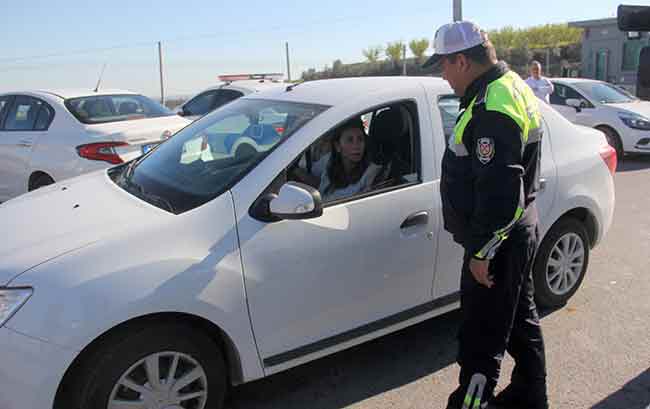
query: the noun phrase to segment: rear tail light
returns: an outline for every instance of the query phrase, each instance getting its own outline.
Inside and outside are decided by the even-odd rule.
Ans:
[[[280,135],[282,135],[285,129],[283,128],[285,127],[280,126],[276,126],[274,127],[276,132]]]
[[[205,136],[203,136],[202,139],[201,147],[201,151],[203,151],[207,150],[209,146],[207,137]]]
[[[113,164],[119,164],[124,162],[114,149],[117,147],[129,146],[127,142],[99,142],[97,143],[93,143],[77,146],[77,153],[82,157],[91,160],[104,161]]]
[[[600,149],[600,155],[606,164],[610,171],[613,176],[616,172],[617,162],[617,157],[616,150],[608,144],[604,144]]]

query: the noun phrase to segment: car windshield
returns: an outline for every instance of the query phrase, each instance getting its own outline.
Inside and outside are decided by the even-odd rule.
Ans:
[[[315,117],[329,107],[320,105],[256,99],[239,99],[209,114],[180,131],[141,159],[111,170],[110,175],[117,184],[129,192],[150,203],[176,214],[195,208],[213,199],[229,189],[278,145]]]
[[[126,94],[124,95],[107,95],[89,96],[66,99],[65,104],[66,108],[81,122],[87,124],[95,124],[149,118],[168,116],[174,116],[173,112],[154,101],[141,95]]]
[[[610,84],[598,82],[582,82],[574,84],[578,89],[584,92],[600,103],[609,104],[633,102],[638,99],[625,91]]]

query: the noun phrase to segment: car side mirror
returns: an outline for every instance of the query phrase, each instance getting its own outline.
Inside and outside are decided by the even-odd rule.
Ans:
[[[571,99],[566,99],[566,105],[575,108],[577,112],[581,112],[582,110],[586,105],[582,100],[574,98],[569,98]]]
[[[258,199],[251,209],[251,215],[260,221],[271,222],[282,220],[301,220],[319,217],[323,214],[322,200],[319,192],[311,186],[296,182],[286,182],[280,189],[278,194],[270,193],[265,195]]]

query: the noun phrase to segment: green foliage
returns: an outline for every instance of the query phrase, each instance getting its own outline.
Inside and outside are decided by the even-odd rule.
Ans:
[[[553,47],[562,47],[581,42],[582,29],[570,27],[566,24],[546,24],[548,25],[538,26],[522,29],[516,29],[510,26],[497,30],[488,31],[489,38],[498,50],[514,48],[520,48],[537,49]]]
[[[398,41],[394,42],[389,42],[386,47],[385,52],[388,59],[396,63],[402,60],[403,49],[405,45],[402,41]]]
[[[430,44],[428,39],[424,38],[418,40],[411,40],[409,43],[409,47],[412,53],[416,58],[419,62],[423,62],[424,60],[426,50],[428,49]]]
[[[506,61],[512,69],[524,77],[528,76],[528,66],[532,59],[537,59],[543,63],[544,75],[551,76],[561,75],[564,67],[579,70],[581,58],[580,53],[581,29],[569,27],[565,24],[550,24],[546,25],[522,29],[507,27],[489,32],[489,37],[495,46],[498,58]],[[420,68],[429,45],[428,39],[414,39],[407,44],[415,58],[408,58],[402,62],[404,42],[400,41],[388,43],[385,49],[380,46],[372,46],[362,50],[366,62],[350,64],[344,64],[339,60],[335,60],[331,67],[325,67],[321,72],[311,68],[303,73],[302,77],[305,81],[329,78],[381,75],[388,76],[402,74],[402,64],[406,64],[408,75],[431,75],[431,71]],[[386,62],[379,60],[383,52],[387,58]]]
[[[379,59],[379,58],[383,51],[383,48],[380,46],[372,46],[365,49],[362,52],[367,61],[371,63],[376,63]]]

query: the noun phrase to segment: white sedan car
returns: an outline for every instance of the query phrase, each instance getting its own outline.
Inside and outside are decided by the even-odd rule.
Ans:
[[[227,387],[270,375],[400,329],[458,307],[462,250],[443,229],[439,191],[441,157],[458,112],[458,102],[447,83],[435,78],[393,77],[317,81],[241,98],[196,121],[139,160],[49,186],[0,205],[0,302],[0,409],[98,408],[187,409],[222,408]],[[539,300],[543,305],[560,306],[578,289],[588,265],[590,249],[599,243],[609,228],[613,215],[615,154],[600,132],[572,125],[549,107],[542,107],[545,135],[538,203],[543,238],[534,270]],[[365,191],[328,202],[313,188],[293,180],[329,151],[331,131],[345,120],[370,116],[368,153],[374,163],[392,170],[384,180]],[[283,136],[261,152],[187,157],[185,147],[211,133],[213,142],[236,143],[270,111],[285,117]]]
[[[0,202],[49,184],[127,161],[139,156],[191,122],[179,117],[157,103],[143,96],[126,91],[104,90],[97,92],[85,90],[68,90],[64,91],[41,91],[0,94]]]
[[[550,97],[550,102],[554,108],[572,122],[581,125],[598,129],[605,134],[611,146],[615,148],[620,159],[626,152],[633,153],[650,153],[650,102],[643,101],[631,95],[624,90],[606,82],[584,79],[569,78],[565,79],[552,79],[555,89],[554,93]]]

